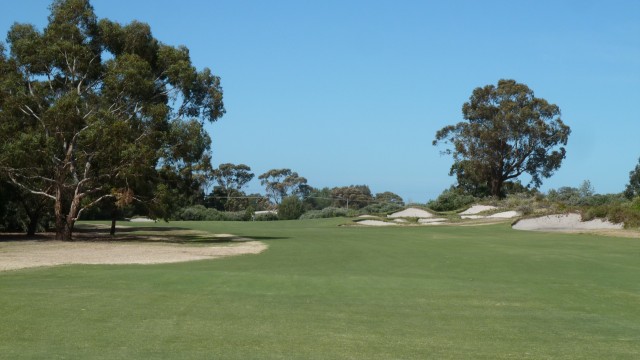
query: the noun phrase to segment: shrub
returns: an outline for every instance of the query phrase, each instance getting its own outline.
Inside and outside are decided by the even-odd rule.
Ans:
[[[291,220],[298,219],[304,212],[304,206],[302,201],[296,196],[290,196],[285,198],[284,198],[278,208],[278,218],[282,220]]]
[[[386,214],[395,212],[404,209],[404,207],[397,203],[384,202],[386,203],[380,203],[368,205],[358,211],[361,214]]]
[[[269,212],[267,213],[263,213],[255,215],[254,220],[257,221],[275,221],[279,219],[278,215],[274,213]]]
[[[314,219],[323,218],[344,217],[348,217],[356,215],[354,210],[349,210],[345,208],[328,207],[321,210],[314,210],[308,211],[301,216],[300,215],[300,219]]]
[[[476,198],[470,195],[462,193],[462,192],[454,188],[449,189],[444,191],[440,194],[436,200],[429,201],[427,204],[428,207],[436,211],[451,211],[455,210],[460,209],[475,202]]]

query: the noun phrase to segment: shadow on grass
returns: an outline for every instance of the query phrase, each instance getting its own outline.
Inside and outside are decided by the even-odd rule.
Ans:
[[[218,235],[199,231],[183,227],[155,226],[129,227],[117,227],[115,236],[109,234],[110,226],[106,225],[83,224],[74,228],[72,241],[97,242],[152,243],[195,244],[209,244],[232,243],[255,241],[270,241],[284,239],[289,237]],[[28,236],[23,233],[0,233],[0,242],[19,241],[55,241],[55,233],[51,232],[39,233],[33,236]]]

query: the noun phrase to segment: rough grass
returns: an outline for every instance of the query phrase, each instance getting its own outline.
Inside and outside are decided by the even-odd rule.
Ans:
[[[0,358],[15,359],[47,358],[118,359],[143,358],[168,359],[420,359],[593,358],[637,359],[640,355],[640,240],[587,235],[516,232],[505,224],[474,227],[405,227],[381,228],[337,227],[344,219],[267,222],[174,222],[166,226],[257,238],[268,243],[270,249],[261,254],[216,260],[162,265],[67,266],[0,272]]]

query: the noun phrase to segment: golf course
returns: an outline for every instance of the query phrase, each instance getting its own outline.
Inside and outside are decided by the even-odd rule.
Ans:
[[[126,243],[134,233],[140,235],[133,242],[159,246],[169,240],[179,247],[228,247],[231,243],[214,235],[225,233],[265,244],[267,248],[260,253],[167,264],[127,265],[62,265],[0,271],[0,359],[136,359],[406,359],[637,359],[640,355],[640,248],[638,239],[595,235],[513,231],[509,222],[478,226],[435,226],[371,227],[355,226],[349,218],[264,222],[182,222],[135,224],[115,236]],[[81,222],[78,229],[91,229],[108,223]],[[6,252],[5,241],[0,242],[0,253]]]

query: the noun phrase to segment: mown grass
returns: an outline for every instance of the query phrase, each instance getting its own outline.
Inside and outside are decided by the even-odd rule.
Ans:
[[[167,226],[258,238],[270,245],[263,254],[204,261],[161,265],[67,266],[0,272],[0,358],[13,359],[122,359],[143,358],[166,359],[504,359],[509,358],[596,359],[636,359],[640,357],[640,240],[585,235],[515,232],[506,224],[469,227],[462,226],[370,228],[337,226],[345,219],[266,222],[172,222]]]

